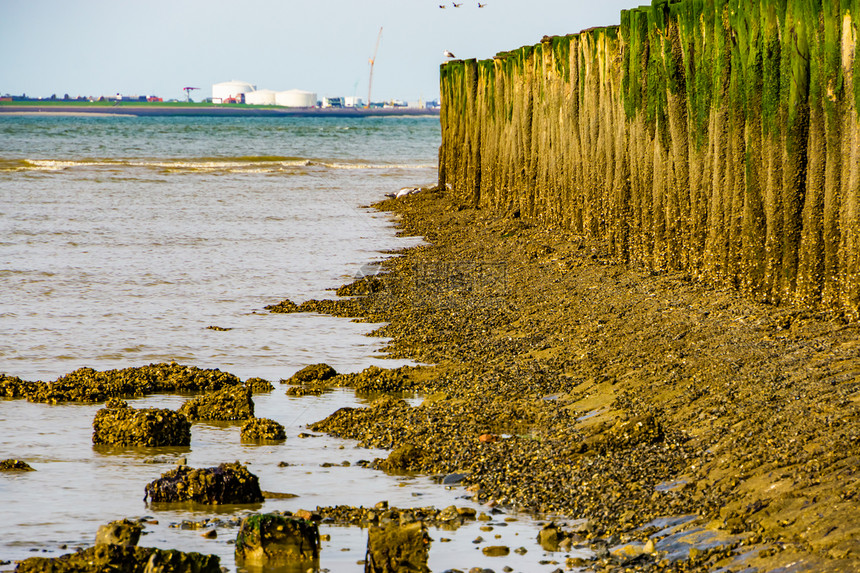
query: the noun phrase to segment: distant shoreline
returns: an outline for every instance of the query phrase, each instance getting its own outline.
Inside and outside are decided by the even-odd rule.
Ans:
[[[269,106],[263,107],[236,105],[181,104],[177,105],[152,104],[119,104],[115,105],[93,104],[69,104],[51,103],[43,104],[31,103],[27,104],[3,103],[0,107],[0,114],[29,115],[60,115],[83,116],[87,115],[160,116],[234,117],[381,117],[404,116],[439,116],[439,109],[393,108],[291,108]]]

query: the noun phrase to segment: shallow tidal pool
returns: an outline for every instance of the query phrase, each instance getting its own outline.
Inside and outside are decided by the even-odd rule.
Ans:
[[[192,444],[185,448],[121,448],[92,445],[92,418],[103,405],[46,405],[19,400],[1,402],[0,423],[6,429],[0,439],[4,456],[25,460],[37,471],[0,473],[0,499],[3,509],[0,525],[0,562],[0,571],[13,571],[16,561],[35,556],[59,556],[93,544],[98,526],[119,518],[144,519],[145,530],[139,545],[218,555],[228,571],[246,571],[235,564],[233,546],[241,517],[257,512],[313,510],[320,506],[372,507],[382,500],[396,508],[466,506],[490,519],[469,521],[457,529],[429,528],[431,541],[428,566],[433,571],[479,567],[502,571],[506,566],[515,571],[551,571],[564,566],[567,557],[589,558],[592,554],[587,548],[565,552],[546,552],[536,541],[542,522],[530,515],[506,513],[475,503],[465,488],[444,486],[427,476],[396,476],[364,467],[360,462],[386,456],[388,452],[357,447],[355,442],[308,431],[306,426],[345,406],[361,406],[366,402],[349,390],[335,390],[318,397],[286,397],[285,386],[278,384],[272,393],[255,395],[256,416],[274,419],[286,427],[286,442],[256,445],[240,442],[240,423],[197,423],[192,426]],[[262,490],[296,497],[270,498],[261,504],[221,506],[154,504],[143,501],[144,486],[183,460],[191,467],[211,467],[225,462],[242,461],[259,479]],[[368,533],[363,527],[323,524],[320,570],[362,572]],[[187,396],[157,395],[127,401],[131,406],[179,408]],[[511,552],[503,557],[487,557],[481,550],[490,545],[507,545]],[[204,530],[215,528],[216,538],[203,537]]]

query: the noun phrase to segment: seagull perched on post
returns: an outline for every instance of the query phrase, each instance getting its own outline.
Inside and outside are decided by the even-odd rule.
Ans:
[[[443,53],[443,55],[447,58],[455,58],[456,56],[451,52],[447,50],[446,49]]]

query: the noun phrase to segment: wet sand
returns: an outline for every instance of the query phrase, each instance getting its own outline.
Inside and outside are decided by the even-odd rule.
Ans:
[[[586,565],[596,570],[620,570],[619,546],[650,537],[657,547],[629,564],[644,570],[715,570],[730,563],[735,570],[751,566],[767,571],[792,564],[790,570],[856,571],[860,566],[859,474],[860,325],[832,316],[756,303],[731,289],[703,284],[681,274],[644,272],[613,263],[604,247],[558,229],[533,227],[519,219],[468,208],[433,190],[384,202],[377,207],[393,212],[405,234],[424,236],[430,244],[408,250],[384,264],[384,273],[339,292],[363,297],[306,303],[297,308],[390,323],[377,332],[393,338],[389,352],[435,366],[401,369],[395,386],[428,396],[418,408],[391,399],[371,407],[333,415],[313,428],[394,451],[380,467],[435,473],[463,472],[474,498],[485,503],[588,520],[581,538],[596,541],[599,559]],[[679,530],[639,529],[644,523],[665,516],[689,516]],[[672,539],[686,535],[704,540],[696,548],[671,556]]]

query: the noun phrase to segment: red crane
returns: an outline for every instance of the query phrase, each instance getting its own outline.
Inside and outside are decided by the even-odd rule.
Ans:
[[[191,102],[190,93],[194,90],[198,90],[201,88],[195,87],[185,87],[181,88],[186,92],[186,100],[187,102]]]

